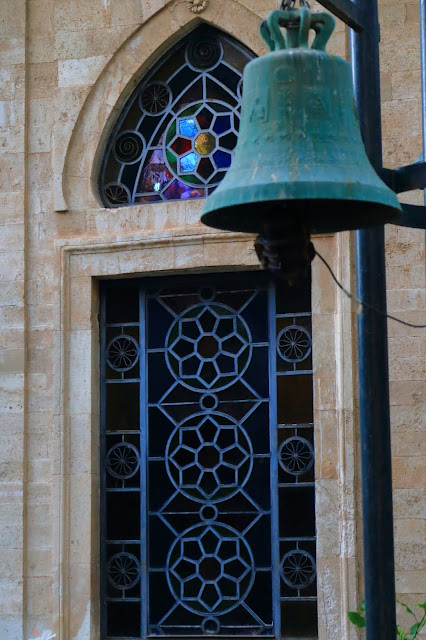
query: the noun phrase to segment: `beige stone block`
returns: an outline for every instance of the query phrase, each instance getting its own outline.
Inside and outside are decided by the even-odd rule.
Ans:
[[[11,577],[0,578],[0,616],[7,614],[17,614],[22,612],[23,584],[22,579],[17,580]]]
[[[0,306],[10,306],[21,305],[23,304],[24,290],[24,284],[23,280],[15,280],[7,282],[2,282],[0,288]],[[1,226],[0,228],[0,236],[1,234]]]
[[[4,640],[16,640],[22,637],[22,610],[16,616],[6,613],[0,617],[0,637]]]
[[[420,310],[425,308],[426,296],[426,292],[424,288],[418,288],[414,289],[407,289],[389,290],[387,294],[389,312],[397,311],[416,310]]]
[[[24,153],[12,153],[5,155],[0,155],[0,190],[4,192],[10,192],[22,190],[24,179],[24,168],[23,164],[24,158]]]
[[[67,0],[55,0],[54,5],[54,24],[56,30],[66,29],[80,31],[87,29],[102,28],[108,26],[109,16],[109,2],[106,3],[101,0],[94,0],[88,3],[84,0],[76,0],[72,3],[67,2]]]
[[[341,571],[339,558],[317,558],[318,588],[318,609],[319,637],[329,640],[337,640],[343,637],[343,633],[341,629],[340,609],[341,595]]]
[[[91,370],[91,363],[87,356],[92,351],[92,340],[91,331],[87,330],[85,331],[70,331],[69,344],[70,357],[69,360],[70,374],[73,378],[71,383],[73,391],[68,399],[68,406],[69,414],[91,413],[91,392],[90,388]]]
[[[381,97],[382,101],[388,101],[395,97],[392,92],[392,74],[388,72],[383,72],[385,73],[381,73],[380,80],[381,78]]]
[[[54,61],[52,62],[36,63],[28,65],[29,73],[29,83],[32,99],[42,98],[49,98],[56,87],[58,83],[58,63]]]
[[[130,25],[135,26],[141,24],[143,20],[142,9],[143,2],[140,0],[111,0],[109,9],[110,13],[110,26],[123,25]]]
[[[401,412],[408,412],[409,407],[413,407],[415,411],[416,409],[426,403],[423,381],[405,381],[398,380],[390,382],[390,403],[392,407],[393,415],[397,416],[399,415],[394,407],[401,407]]]
[[[94,605],[97,601],[96,592],[93,582],[93,576],[96,570],[95,568],[89,565],[81,564],[70,564],[70,590],[72,602],[74,603],[73,610],[73,614],[70,620],[70,638],[77,638],[86,635],[90,626],[90,618],[92,614],[90,602]]]
[[[55,33],[55,55],[59,60],[74,59],[83,59],[95,56],[114,54],[135,29],[135,24],[131,22],[126,22],[126,17],[123,15],[123,24],[110,28],[87,30],[83,31],[79,30],[62,30]]]
[[[394,433],[392,437],[392,450],[395,456],[402,457],[422,456],[426,459],[426,436],[425,432],[426,424],[424,416],[423,419],[423,430],[415,431],[406,431]],[[416,425],[412,425],[414,430]],[[426,474],[424,479],[426,482]]]
[[[337,411],[317,411],[315,414],[315,474],[317,479],[338,479],[338,472],[337,468],[339,455],[338,442],[338,430],[339,426],[338,415]]]
[[[421,78],[420,69],[416,69],[402,72],[394,71],[391,76],[392,80],[392,95],[393,99],[400,99],[404,100],[411,99],[419,99],[421,90]],[[383,95],[384,101],[386,99]]]
[[[0,250],[0,266],[1,280],[5,282],[22,281],[24,276],[24,252],[16,248],[11,251],[10,246],[12,245],[8,245],[9,249],[4,249]],[[5,237],[21,237],[22,239],[21,245],[16,245],[16,247],[23,246],[23,225],[19,224],[5,227]]]
[[[419,4],[416,2],[406,2],[406,18],[407,24],[419,25],[420,19],[419,8]]]
[[[24,64],[25,60],[25,43],[24,38],[20,37],[18,38],[0,37],[0,67],[16,64]]]
[[[401,138],[397,136],[397,130],[392,138],[383,139],[383,151],[384,163],[387,167],[392,168],[410,164],[416,161],[422,150],[421,136],[417,133],[411,137],[407,135],[406,137]]]
[[[26,582],[26,601],[28,613],[32,615],[38,615],[47,617],[51,616],[52,608],[52,597],[53,593],[52,588],[52,580],[50,576],[28,576]]]
[[[58,63],[58,79],[59,87],[70,87],[84,85],[92,85],[96,80],[108,61],[109,56],[94,56],[81,59],[60,60]]]
[[[396,572],[396,591],[401,594],[412,593],[423,593],[426,580],[426,571],[422,570],[414,571],[408,571],[400,570]]]
[[[31,100],[29,110],[29,148],[28,150],[30,154],[41,152],[49,152],[51,148],[52,110],[52,101],[45,99]]]
[[[3,400],[0,406],[0,413],[23,413],[24,397],[24,375],[20,373],[7,374],[3,373],[0,376],[0,393],[2,394]]]
[[[91,558],[91,534],[92,492],[92,478],[90,474],[75,474],[70,485],[70,508],[73,515],[70,521],[70,561],[74,564],[78,564],[89,565]]]
[[[389,380],[425,380],[425,375],[426,359],[419,357],[413,357],[411,358],[396,358],[389,363]]]
[[[339,500],[339,484],[336,480],[318,478],[315,484],[315,496],[317,519],[317,558],[329,558],[340,555],[340,530],[339,519],[340,515]],[[327,517],[321,517],[321,514],[327,514]]]
[[[91,329],[94,316],[97,310],[93,309],[92,300],[92,282],[91,278],[85,277],[72,278],[70,282],[70,325],[74,330]]]
[[[409,264],[419,264],[421,261],[424,254],[424,250],[422,246],[417,244],[399,242],[392,245],[388,245],[386,253],[386,260],[387,268],[392,268],[395,266],[403,266]]]
[[[75,474],[90,474],[94,468],[98,467],[98,462],[97,457],[99,449],[99,433],[92,434],[92,416],[89,414],[79,414],[70,416],[69,422],[71,450],[70,463],[70,473]]]
[[[34,550],[38,549],[45,550],[51,550],[52,546],[52,515],[48,504],[38,504],[34,505],[27,505],[26,510],[28,526],[27,528],[26,537],[27,548]]]
[[[12,549],[8,548],[0,547],[0,560],[2,568],[2,577],[22,576],[23,567],[23,549]],[[21,585],[22,588],[22,582]]]
[[[1,308],[0,309],[0,325],[3,331],[7,331],[10,329],[17,329],[22,330],[24,326],[25,317],[24,316],[24,306],[6,306]],[[12,332],[7,335],[13,335],[14,339],[17,335],[19,339],[15,342],[19,347],[22,340],[20,335],[16,332]]]
[[[207,266],[221,266],[244,265],[253,265],[258,266],[258,260],[252,242],[237,243],[231,242],[224,243],[219,246],[218,243],[212,242],[205,238],[204,247],[204,264]]]
[[[48,36],[54,29],[54,7],[55,3],[50,0],[30,0],[28,3],[28,9],[29,29],[31,36]]]
[[[156,13],[163,9],[166,4],[166,0],[145,0],[141,2],[142,14],[142,22],[144,23]]]
[[[0,228],[0,252],[6,252],[9,250],[9,255],[13,254],[18,249],[24,246],[24,223],[15,223],[17,224],[1,225]],[[18,259],[23,260],[23,251],[18,251]],[[16,278],[16,271],[12,270],[12,271]],[[14,248],[13,252],[10,250]]]
[[[387,279],[387,285],[389,289],[405,289],[418,288],[423,286],[425,276],[423,264],[415,264],[413,265],[409,265],[394,267],[388,270],[386,275]]]
[[[193,269],[199,267],[199,265],[203,264],[204,254],[204,247],[202,243],[198,244],[184,245],[177,245],[174,251],[175,269]]]
[[[399,136],[417,136],[420,134],[421,118],[421,109],[420,98],[415,99],[408,99],[387,101],[382,103],[382,124],[383,138],[393,138]]]
[[[25,6],[22,2],[10,1],[8,2],[2,2],[0,21],[0,37],[9,38],[22,38],[25,33]]]
[[[12,153],[16,153],[23,152],[24,148],[24,127],[21,125],[17,125],[17,126],[5,128],[0,128],[0,154]]]
[[[382,71],[390,71],[395,70],[402,71],[420,68],[420,41],[416,33],[416,38],[409,38],[409,46],[401,46],[401,42],[406,42],[409,31],[402,25],[395,25],[382,31],[382,37],[380,45],[380,55]]]
[[[32,577],[50,577],[52,572],[52,551],[45,549],[29,549],[26,554],[26,575]]]
[[[314,391],[315,407],[319,410],[335,410],[337,401],[336,392],[335,364],[340,355],[337,351],[336,337],[335,316],[331,314],[325,314],[320,322],[313,322],[313,358],[314,380]],[[328,354],[322,358],[321,354]]]
[[[102,276],[120,273],[119,260],[122,256],[124,252],[120,252],[120,256],[114,253],[84,254],[76,254],[72,256],[70,263],[70,271],[71,277],[94,276]]]
[[[22,461],[23,455],[23,434],[3,434],[3,432],[0,436],[0,462],[18,462]]]
[[[0,127],[15,127],[20,125],[24,125],[25,121],[24,101],[18,99],[16,100],[4,100],[0,101]]]
[[[0,100],[24,100],[25,73],[25,68],[23,64],[14,64],[0,68]]]
[[[422,456],[416,457],[393,457],[393,483],[395,489],[412,489],[416,488],[421,489],[426,486],[426,457]]]
[[[55,60],[54,45],[54,35],[49,35],[51,36],[34,37],[30,40],[28,52],[28,61],[35,64],[42,63],[52,62]]]
[[[404,544],[424,542],[426,539],[426,521],[422,519],[411,519],[405,518],[403,519],[396,519],[394,528],[395,540],[397,544]]]
[[[407,358],[420,356],[421,352],[421,343],[422,341],[420,337],[404,337],[402,336],[398,338],[390,338],[388,343],[390,360],[397,358]]]

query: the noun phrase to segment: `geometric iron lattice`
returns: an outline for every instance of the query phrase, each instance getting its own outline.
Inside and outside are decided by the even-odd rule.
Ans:
[[[204,25],[199,27],[173,50],[167,53],[153,70],[137,87],[124,109],[109,142],[100,177],[100,193],[106,207],[117,207],[129,204],[205,197],[210,194],[223,178],[230,165],[238,134],[241,100],[242,74],[245,64],[255,56],[230,37]]]
[[[263,636],[315,638],[316,632],[316,597],[314,465],[310,313],[310,285],[286,290],[281,283],[279,296],[265,274],[243,274],[210,277],[202,276],[105,283],[102,287],[102,475],[104,508],[102,533],[103,599],[103,640],[118,638],[140,640],[155,634],[172,637],[213,635],[225,637]],[[144,109],[157,113],[167,108],[168,94],[162,85],[151,88],[140,101]],[[223,55],[212,40],[210,56]]]

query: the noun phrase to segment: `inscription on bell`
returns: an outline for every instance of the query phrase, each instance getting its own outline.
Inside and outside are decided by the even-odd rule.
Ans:
[[[269,118],[269,91],[268,89],[261,95],[257,96],[252,105],[249,118],[251,122],[267,122]]]

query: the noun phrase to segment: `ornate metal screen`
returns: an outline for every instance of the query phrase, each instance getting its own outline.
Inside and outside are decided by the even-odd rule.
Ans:
[[[276,291],[265,275],[244,273],[210,279],[204,276],[103,283],[101,320],[102,422],[102,512],[103,638],[145,638],[151,635],[269,636],[279,638],[316,637],[316,588],[311,339],[310,318],[310,287]]]
[[[230,165],[238,133],[243,68],[254,55],[229,37],[212,28],[201,26],[181,42],[178,47],[169,52],[135,90],[119,119],[109,142],[101,173],[100,190],[105,206],[114,207],[130,204],[204,197],[210,194],[222,179]]]

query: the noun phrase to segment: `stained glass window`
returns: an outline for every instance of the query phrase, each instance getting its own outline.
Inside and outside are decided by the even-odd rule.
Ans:
[[[221,181],[230,165],[238,134],[243,68],[254,55],[233,39],[210,27],[200,26],[164,57],[148,76],[142,80],[125,107],[110,138],[102,167],[100,181],[100,193],[106,207],[115,207],[142,203],[207,197]]]
[[[117,638],[139,640],[155,635],[169,636],[272,637],[278,639],[317,638],[315,536],[314,447],[310,297],[310,286],[276,289],[265,274],[230,274],[212,279],[203,276],[102,283],[101,341],[102,577],[102,640]]]

